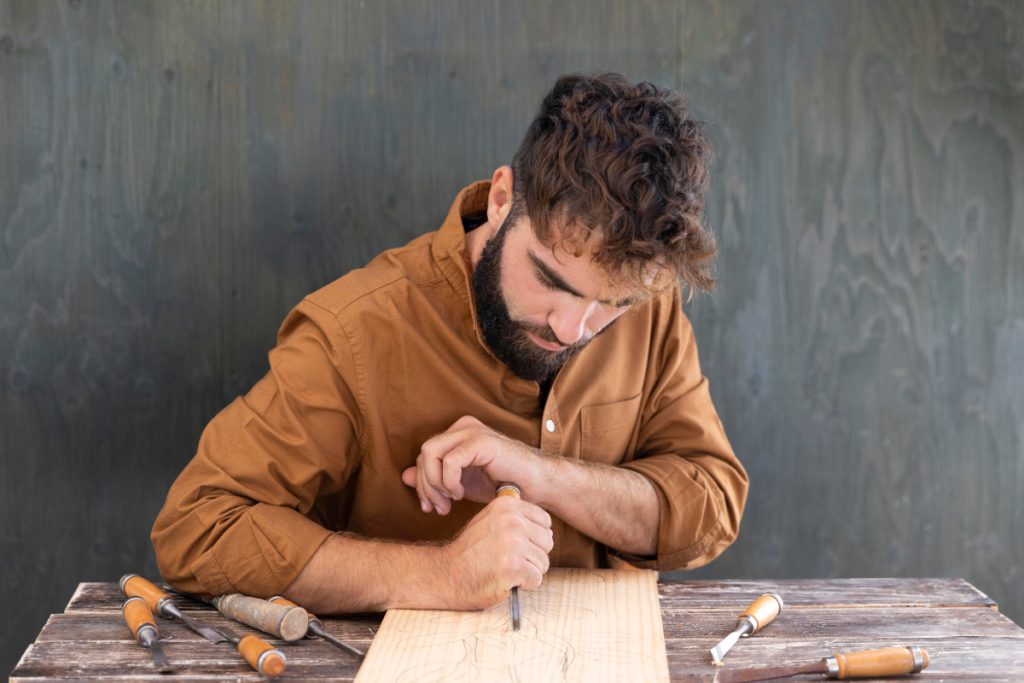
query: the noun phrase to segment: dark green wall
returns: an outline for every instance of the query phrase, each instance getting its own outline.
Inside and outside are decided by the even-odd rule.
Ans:
[[[689,305],[719,411],[753,482],[742,538],[699,577],[964,576],[996,599],[1012,619],[1024,618],[1024,217],[1024,5],[1014,2],[507,2],[453,1],[219,2],[0,0],[0,605],[0,672],[10,670],[50,613],[61,610],[79,580],[113,580],[129,569],[156,576],[147,533],[168,485],[193,452],[205,421],[262,375],[279,321],[303,294],[439,223],[456,189],[508,161],[543,93],[562,72],[613,70],[684,90],[719,147],[708,217],[721,242],[720,290]]]

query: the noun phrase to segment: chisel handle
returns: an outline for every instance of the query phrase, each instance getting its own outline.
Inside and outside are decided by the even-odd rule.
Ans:
[[[133,637],[138,641],[140,632],[145,628],[149,628],[153,630],[154,636],[158,635],[156,624],[152,612],[144,599],[140,597],[130,597],[123,603],[122,612],[129,629]]]
[[[303,609],[305,609],[295,603],[282,596],[274,596],[267,601],[276,605]],[[311,630],[318,627],[322,628],[322,623],[316,615],[306,610],[308,621],[307,633]]]
[[[773,621],[782,610],[783,606],[782,598],[776,593],[765,593],[756,599],[740,616],[739,622],[747,621],[752,628],[746,635],[753,635]]]
[[[919,672],[928,666],[929,659],[926,651],[918,647],[895,647],[849,653],[840,653],[825,659],[829,677],[840,679],[886,677]]]
[[[274,604],[265,600],[236,593],[217,597],[212,600],[215,607],[225,616],[289,642],[299,640],[306,635],[308,628],[308,616],[301,607]]]
[[[281,651],[257,637],[252,635],[244,635],[236,646],[238,651],[254,670],[268,677],[275,677],[284,673],[286,666],[286,657]]]
[[[123,593],[126,597],[139,597],[143,599],[153,613],[163,616],[163,607],[171,596],[154,584],[139,575],[133,574],[125,574],[120,580],[120,586]]]

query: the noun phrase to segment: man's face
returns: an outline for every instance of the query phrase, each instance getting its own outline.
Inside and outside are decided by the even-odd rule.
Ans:
[[[579,257],[557,247],[554,251],[537,240],[526,216],[512,223],[513,211],[486,245],[473,272],[473,288],[482,335],[493,353],[519,377],[540,382],[546,380],[593,338],[627,310],[639,297],[616,297],[603,271],[592,262],[589,248]]]

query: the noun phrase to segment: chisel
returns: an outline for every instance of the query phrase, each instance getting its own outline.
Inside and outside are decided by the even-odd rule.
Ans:
[[[783,606],[782,598],[778,594],[772,593],[765,593],[756,599],[739,617],[735,630],[710,650],[712,661],[716,666],[722,666],[724,656],[741,637],[747,637],[756,633],[774,620],[782,610]]]
[[[211,603],[225,616],[288,642],[298,641],[307,634],[309,617],[301,607],[274,604],[262,599],[235,593],[212,598]]]
[[[519,595],[518,586],[510,588],[509,602],[511,625],[513,631],[517,631],[520,629],[521,621]],[[509,496],[517,498],[521,498],[521,492],[519,487],[515,483],[509,482],[498,482],[496,493],[496,497]]]
[[[715,681],[719,683],[747,683],[770,680],[805,674],[822,674],[831,679],[872,678],[918,673],[928,666],[929,659],[926,651],[918,646],[888,648],[848,653],[839,653],[810,664],[719,671]]]
[[[234,644],[237,650],[254,670],[263,675],[272,678],[284,673],[286,666],[286,658],[284,653],[256,636],[252,635],[239,636],[231,629],[222,626],[217,628],[225,636],[225,640]]]
[[[310,634],[321,638],[361,660],[365,659],[365,653],[357,648],[342,641],[329,634],[326,630],[323,624],[316,615],[306,612],[308,619],[308,630],[306,636],[310,638]],[[293,602],[281,596],[276,596],[269,599],[270,603],[303,609]]]
[[[144,600],[140,597],[130,597],[122,604],[122,612],[129,629],[139,645],[149,650],[151,654],[157,669],[161,673],[173,673],[173,669],[170,665],[164,652],[158,641],[159,635],[153,614]]]
[[[169,594],[144,578],[135,574],[125,574],[120,581],[120,587],[126,597],[141,597],[155,614],[167,618],[173,617],[182,621],[187,627],[211,641],[217,643],[229,641],[226,637],[215,629],[201,625],[191,618],[183,614],[173,603]]]

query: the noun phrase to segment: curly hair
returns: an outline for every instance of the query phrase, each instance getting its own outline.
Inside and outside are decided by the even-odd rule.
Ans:
[[[559,243],[578,256],[593,231],[598,230],[600,238],[592,258],[615,282],[649,291],[662,288],[674,276],[689,290],[713,290],[715,282],[711,269],[717,250],[714,239],[702,224],[712,147],[700,124],[688,117],[681,96],[647,82],[633,84],[620,74],[609,73],[597,76],[563,75],[547,95],[513,159],[513,211],[518,218],[525,209],[537,238],[552,249]]]

